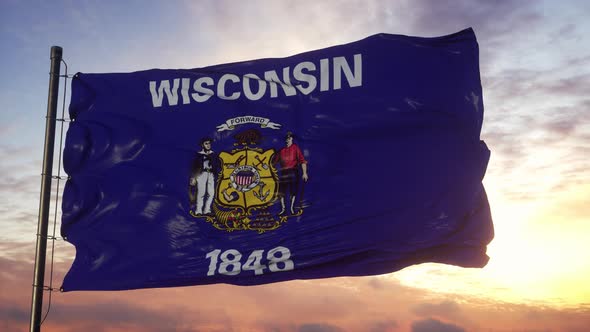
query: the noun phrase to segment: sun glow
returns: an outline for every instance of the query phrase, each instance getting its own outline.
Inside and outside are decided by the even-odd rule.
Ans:
[[[494,206],[495,238],[488,247],[489,263],[482,269],[466,269],[438,264],[425,264],[408,268],[393,275],[404,284],[443,293],[454,293],[469,296],[474,296],[515,303],[535,303],[558,307],[579,305],[590,301],[590,285],[586,281],[590,275],[590,252],[587,248],[590,237],[590,225],[583,217],[583,197],[590,197],[588,189],[540,204],[525,204],[507,201],[496,201]]]

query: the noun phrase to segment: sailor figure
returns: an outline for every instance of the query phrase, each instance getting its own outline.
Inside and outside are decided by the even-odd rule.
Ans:
[[[196,205],[194,213],[197,215],[211,214],[211,206],[213,201],[215,188],[215,176],[218,172],[218,161],[217,155],[211,148],[212,139],[208,138],[204,138],[201,142],[201,149],[197,154],[192,166],[190,182],[190,198],[193,205],[196,197]]]

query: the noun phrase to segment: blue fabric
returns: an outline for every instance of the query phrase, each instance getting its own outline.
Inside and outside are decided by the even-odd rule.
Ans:
[[[379,34],[351,43],[277,59],[264,59],[185,70],[151,70],[129,73],[90,74],[78,73],[72,81],[71,124],[65,141],[64,167],[70,177],[64,189],[61,235],[76,247],[76,257],[64,280],[63,290],[117,290],[222,283],[249,285],[299,279],[383,274],[424,262],[437,262],[467,267],[482,267],[487,263],[486,246],[494,236],[490,211],[482,183],[490,153],[480,136],[483,117],[483,104],[478,61],[478,45],[473,31],[468,29],[449,36],[426,38]],[[281,151],[291,139],[301,155],[297,161],[285,162],[287,153]],[[211,153],[203,147],[202,140],[211,139]],[[209,214],[206,207],[209,194],[212,200]],[[199,212],[198,197],[204,195]]]

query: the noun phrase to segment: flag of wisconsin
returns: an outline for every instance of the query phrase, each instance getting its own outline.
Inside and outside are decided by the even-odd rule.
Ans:
[[[131,73],[77,74],[73,80],[70,110],[71,123],[65,142],[64,167],[69,176],[63,195],[62,236],[76,247],[76,257],[63,283],[63,290],[116,290],[223,283],[251,285],[298,279],[383,274],[428,261],[470,267],[483,267],[487,262],[486,247],[493,237],[491,214],[482,183],[490,153],[480,136],[483,114],[477,40],[471,28],[451,35],[431,39],[379,33],[359,41],[282,58],[264,59],[182,70],[155,69]]]

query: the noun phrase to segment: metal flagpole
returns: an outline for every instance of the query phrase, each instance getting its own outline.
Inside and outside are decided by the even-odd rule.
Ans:
[[[54,145],[60,71],[60,66],[62,59],[62,48],[58,46],[51,46],[51,61],[47,112],[43,163],[38,222],[35,263],[31,310],[30,331],[35,332],[40,331],[41,319],[41,314],[43,303],[43,299],[46,253],[48,230],[48,222],[52,176]]]

